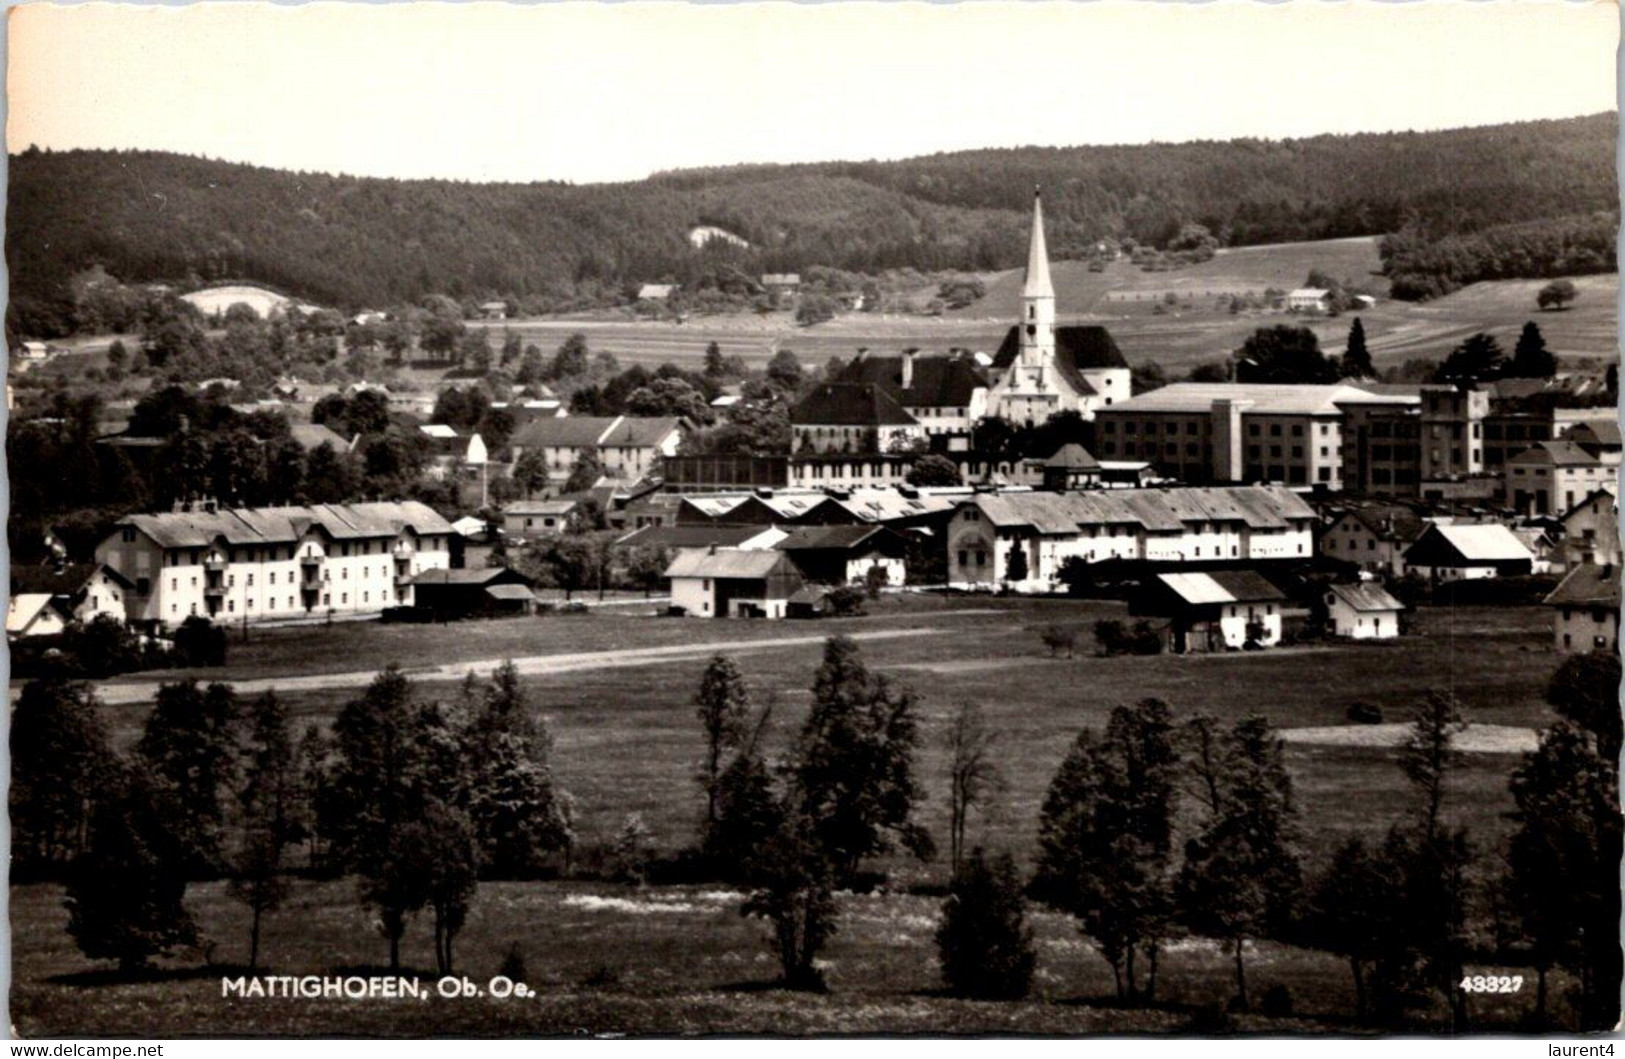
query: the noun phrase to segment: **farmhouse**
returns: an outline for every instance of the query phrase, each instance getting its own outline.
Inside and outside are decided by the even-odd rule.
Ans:
[[[578,462],[590,454],[597,457],[605,475],[629,482],[656,472],[665,457],[675,456],[689,425],[679,417],[607,417],[571,416],[554,418],[537,418],[519,428],[509,442],[515,463],[527,452],[538,451],[544,453],[551,485],[562,485]]]
[[[1325,313],[1329,308],[1330,290],[1322,288],[1299,288],[1288,292],[1286,299],[1286,307],[1289,312]]]
[[[1506,526],[1496,523],[1458,525],[1433,523],[1428,526],[1403,554],[1406,570],[1437,581],[1461,580],[1487,577],[1527,575],[1533,571],[1534,557],[1524,543]]]
[[[773,546],[789,555],[807,580],[829,585],[840,585],[865,581],[872,569],[879,568],[885,576],[884,584],[901,585],[905,582],[906,560],[909,544],[907,538],[888,528],[876,525],[797,527]]]
[[[449,568],[451,526],[423,503],[408,501],[280,507],[130,515],[119,521],[95,549],[96,560],[132,586],[124,592],[125,615],[130,622],[161,627],[176,625],[193,614],[226,621],[254,621],[336,614],[365,614],[412,602],[411,578],[424,570]]]
[[[793,296],[799,293],[801,285],[801,277],[796,273],[768,273],[761,276],[761,285],[770,293],[774,293]]]
[[[1521,454],[1510,459],[1505,468],[1505,495],[1509,506],[1523,514],[1532,515],[1558,514],[1569,510],[1596,489],[1608,487],[1616,481],[1618,468],[1604,463],[1573,441],[1549,441],[1538,443]]]
[[[1089,420],[1101,408],[1130,397],[1130,367],[1108,332],[1099,326],[1056,327],[1055,294],[1050,276],[1040,196],[1035,195],[1032,228],[1023,289],[1021,322],[1008,331],[992,361],[992,387],[988,396],[989,414],[1027,425],[1041,424],[1058,411],[1076,411]]]
[[[666,301],[680,288],[675,284],[642,284],[637,293],[637,300],[662,301]]]
[[[1063,565],[1072,559],[1091,564],[1111,561],[1168,566],[1257,563],[1266,560],[1306,558],[1311,554],[1315,513],[1300,497],[1281,487],[1108,490],[1061,494],[1043,492],[984,494],[959,502],[946,534],[949,583],[965,585],[1003,583],[1021,591],[1048,591],[1058,586]]]
[[[803,587],[804,579],[789,556],[779,551],[729,548],[681,551],[664,573],[671,583],[671,603],[690,616],[785,618],[789,599]]]
[[[431,477],[441,480],[456,473],[459,468],[482,466],[489,461],[485,443],[478,433],[461,432],[446,424],[427,424],[418,426],[420,433],[427,443],[429,458],[427,470]]]
[[[1554,645],[1560,653],[1586,653],[1594,650],[1617,651],[1620,608],[1620,566],[1616,564],[1605,565],[1585,564],[1572,570],[1544,602],[1554,610]]]
[[[1148,581],[1131,603],[1133,613],[1170,618],[1168,648],[1175,654],[1268,646],[1280,642],[1285,595],[1261,574],[1250,570],[1163,573]]]
[[[1620,565],[1621,557],[1618,524],[1618,501],[1611,492],[1599,489],[1590,494],[1561,518],[1562,537],[1558,552],[1558,560],[1566,570],[1583,564]]]
[[[532,613],[536,606],[534,583],[522,574],[508,567],[495,567],[426,570],[412,578],[416,606],[432,610],[439,621],[456,620],[468,618]]]
[[[1356,564],[1363,571],[1396,577],[1404,573],[1404,552],[1421,534],[1427,523],[1411,509],[1397,505],[1363,507],[1345,512],[1321,533],[1319,552],[1327,558]]]
[[[1379,585],[1373,582],[1362,582],[1355,584],[1336,584],[1328,586],[1325,597],[1328,630],[1332,635],[1357,639],[1384,639],[1397,637],[1399,633],[1399,618],[1403,605]]]
[[[54,563],[45,565],[12,567],[7,617],[7,637],[12,639],[61,633],[71,621],[87,623],[104,613],[123,621],[125,616],[124,594],[132,587],[115,571],[94,563]]]
[[[499,321],[507,319],[508,313],[507,303],[502,301],[489,301],[479,305],[478,310],[482,319]]]

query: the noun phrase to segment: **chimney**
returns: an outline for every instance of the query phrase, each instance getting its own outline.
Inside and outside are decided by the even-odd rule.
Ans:
[[[903,351],[902,356],[901,389],[907,390],[912,388],[914,368],[914,360],[918,351],[912,348]]]

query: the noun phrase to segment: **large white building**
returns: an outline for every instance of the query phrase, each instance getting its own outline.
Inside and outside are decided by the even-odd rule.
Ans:
[[[95,550],[96,561],[119,575],[131,586],[124,592],[126,618],[133,623],[174,627],[193,615],[224,622],[257,621],[338,614],[362,614],[413,603],[410,579],[421,571],[450,567],[449,540],[453,530],[445,519],[420,502],[401,502],[319,505],[130,515],[118,522]]]
[[[1040,197],[1035,194],[1033,223],[1022,295],[1022,320],[1007,335],[992,364],[993,385],[988,396],[989,414],[1020,424],[1041,424],[1058,411],[1076,411],[1089,420],[1100,409],[1131,397],[1130,367],[1105,329],[1097,326],[1057,328],[1055,295],[1050,276]]]
[[[1049,591],[1059,586],[1061,569],[1070,558],[1092,563],[1115,560],[1175,565],[1194,565],[1308,558],[1312,553],[1315,513],[1300,497],[1282,487],[1254,487],[1109,490],[1059,494],[1045,492],[980,494],[960,504],[947,528],[948,581],[959,585],[1006,584],[1019,591]],[[1018,550],[1023,556],[1012,569],[1012,554]]]

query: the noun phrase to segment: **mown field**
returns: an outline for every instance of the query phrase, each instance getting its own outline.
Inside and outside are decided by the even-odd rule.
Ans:
[[[407,1007],[327,1001],[223,1001],[199,954],[180,954],[166,980],[105,985],[64,934],[59,888],[43,884],[13,888],[14,1018],[24,1034],[138,1032],[568,1033],[573,1032],[1101,1032],[1176,1031],[1230,990],[1227,960],[1200,938],[1182,942],[1164,963],[1164,1009],[1126,1012],[1100,1000],[1111,992],[1109,970],[1061,916],[1039,914],[1040,968],[1037,1002],[1015,1005],[961,1003],[938,995],[932,932],[945,866],[891,857],[889,893],[842,898],[841,931],[829,950],[831,995],[798,997],[767,989],[776,973],[761,924],[739,917],[736,896],[707,887],[635,887],[590,880],[482,886],[459,951],[471,976],[491,975],[511,943],[519,943],[540,996],[534,1001],[432,1001]],[[1416,636],[1394,644],[1322,646],[1200,657],[1049,659],[1035,630],[1123,614],[1115,603],[975,599],[888,598],[873,617],[821,623],[699,622],[609,612],[436,627],[358,625],[257,633],[214,678],[260,676],[275,659],[290,676],[436,661],[671,647],[680,642],[749,646],[767,639],[908,628],[925,634],[862,643],[869,664],[919,691],[922,743],[917,765],[927,797],[920,819],[938,836],[946,834],[945,726],[960,701],[979,702],[996,732],[1006,787],[991,813],[972,822],[972,841],[1031,857],[1039,800],[1078,729],[1102,725],[1112,705],[1152,695],[1166,699],[1180,718],[1206,711],[1228,721],[1258,711],[1283,728],[1341,725],[1349,703],[1369,701],[1396,722],[1431,689],[1453,688],[1474,722],[1537,727],[1551,720],[1541,692],[1558,659],[1550,650],[1544,609],[1422,609]],[[554,736],[554,774],[578,802],[579,864],[592,865],[631,811],[641,814],[662,854],[692,843],[702,806],[693,777],[701,742],[689,700],[705,662],[700,654],[531,675],[523,681]],[[1317,872],[1337,843],[1352,832],[1377,837],[1406,812],[1406,789],[1391,749],[1308,744],[1288,747],[1308,870]],[[266,959],[279,974],[378,964],[385,952],[347,881],[301,883],[294,902],[268,925]],[[1325,955],[1269,944],[1253,953],[1253,985],[1289,984],[1305,1023],[1251,1022],[1252,1030],[1338,1029],[1351,1006],[1346,968]],[[738,660],[760,702],[774,703],[768,751],[783,753],[804,717],[821,648],[817,642],[740,651]],[[1447,812],[1472,831],[1488,870],[1508,829],[1506,781],[1516,755],[1472,753],[1453,778]],[[244,959],[244,918],[215,883],[188,895],[220,963]],[[288,695],[296,723],[326,725],[354,690],[329,687]],[[119,744],[134,742],[148,707],[107,707]],[[1529,996],[1475,1007],[1490,1024],[1511,1026]],[[405,957],[416,968],[432,964],[426,926],[412,927]],[[451,682],[421,683],[422,695],[451,693]]]

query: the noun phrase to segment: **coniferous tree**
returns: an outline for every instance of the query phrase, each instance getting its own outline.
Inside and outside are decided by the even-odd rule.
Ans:
[[[1345,351],[1341,361],[1342,373],[1344,377],[1360,379],[1377,377],[1366,343],[1366,338],[1362,320],[1356,316],[1351,325]]]
[[[1538,326],[1532,321],[1526,321],[1515,347],[1513,356],[1506,369],[1506,374],[1511,377],[1548,379],[1555,375],[1558,366],[1556,358],[1548,349]]]
[[[1025,920],[1025,903],[1020,875],[1008,852],[989,861],[979,847],[970,855],[962,871],[955,875],[936,936],[944,980],[956,995],[985,999],[1018,999],[1027,995],[1036,962],[1032,933]]]

